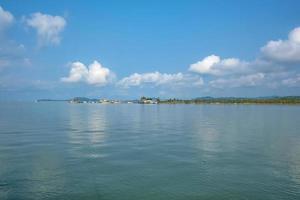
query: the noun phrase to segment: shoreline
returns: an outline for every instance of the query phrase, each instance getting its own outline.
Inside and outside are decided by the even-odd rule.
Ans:
[[[108,99],[94,98],[92,99],[84,97],[77,97],[70,99],[61,100],[49,99],[39,99],[34,102],[66,102],[74,104],[114,104],[229,104],[238,105],[236,104],[245,105],[251,104],[262,105],[272,104],[277,105],[300,105],[300,96],[285,96],[283,97],[259,97],[255,98],[235,97],[201,97],[193,99],[175,99],[177,98],[169,99],[152,98],[146,97],[142,97],[138,100],[130,100]]]

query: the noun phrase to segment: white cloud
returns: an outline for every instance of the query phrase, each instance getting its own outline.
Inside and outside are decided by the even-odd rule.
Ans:
[[[248,86],[256,86],[262,83],[263,80],[265,76],[265,74],[261,73],[257,73],[255,74],[245,75],[243,76],[224,79],[225,78],[217,79],[213,80],[209,82],[209,85],[215,88],[230,88]]]
[[[300,61],[300,27],[297,27],[290,32],[287,40],[282,40],[270,41],[264,46],[260,49],[265,57],[272,60],[284,62],[293,62]]]
[[[63,17],[59,16],[54,16],[46,14],[43,14],[39,12],[32,14],[29,19],[28,17],[26,20],[26,24],[31,27],[35,29],[36,29],[38,37],[39,43],[41,46],[50,44],[57,45],[59,44],[61,40],[61,36],[60,35],[66,25],[66,21]]]
[[[84,64],[80,62],[75,62],[70,64],[71,68],[70,72],[68,77],[63,77],[61,80],[64,82],[77,82],[85,80],[88,75],[88,70]]]
[[[265,86],[271,88],[275,88],[284,86],[293,87],[298,87],[300,84],[299,71],[296,67],[300,60],[300,27],[297,27],[290,32],[287,40],[269,41],[266,45],[261,48],[261,55],[252,61],[243,61],[237,58],[228,58],[222,59],[216,55],[212,55],[208,56],[196,63],[190,65],[189,70],[190,71],[202,74],[208,74],[209,84],[210,88],[226,88],[250,86]],[[220,76],[223,78],[215,78],[215,76]],[[298,72],[297,76],[293,75]]]
[[[89,64],[89,69],[87,78],[87,82],[90,84],[102,85],[107,83],[111,77],[112,74],[109,69],[101,66],[101,64],[96,61],[94,61],[90,66]]]
[[[222,75],[240,72],[246,69],[248,63],[240,60],[236,58],[230,58],[222,59],[218,56],[214,55],[211,55],[206,57],[200,61],[191,65],[189,69],[190,71],[202,74],[218,75]]]
[[[183,80],[184,79],[184,75],[182,73],[172,74],[161,73],[156,71],[156,72],[140,74],[139,73],[135,73],[129,76],[124,78],[118,82],[118,85],[120,85],[126,88],[133,86],[139,86],[143,84],[147,84],[148,83],[156,85],[161,85],[179,82]]]
[[[0,5],[0,33],[12,24],[14,20],[14,16],[8,11],[5,11]]]
[[[157,71],[156,72],[144,73],[143,74],[135,73],[127,77],[125,77],[118,82],[117,85],[122,87],[127,88],[135,86],[151,85],[154,86],[167,86],[171,87],[190,86],[199,86],[197,87],[204,85],[204,82],[202,78],[197,76],[192,76],[189,74],[177,73],[173,74],[161,73]]]
[[[181,73],[173,74],[169,74],[157,72],[153,72],[151,73],[145,73],[143,74],[135,73],[127,77],[126,77],[119,81],[119,84],[125,87],[135,86],[139,86],[145,83],[152,83],[156,85],[160,85],[167,84],[171,83],[175,81],[179,81],[183,80],[183,74]]]
[[[87,67],[83,63],[79,62],[70,63],[71,69],[69,73],[69,75],[70,76],[61,78],[61,81],[71,83],[80,82],[84,82],[88,84],[99,86],[103,86],[111,82],[114,77],[114,75],[109,69],[102,66],[99,62],[95,61]]]

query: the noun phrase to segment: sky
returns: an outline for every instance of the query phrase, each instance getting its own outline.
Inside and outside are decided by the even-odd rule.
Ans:
[[[144,96],[167,98],[193,98],[205,96],[222,97],[227,96],[246,97],[300,95],[300,0],[287,0],[283,1],[269,0],[247,1],[219,0],[199,1],[163,0],[94,1],[48,0],[42,1],[0,0],[0,100],[32,100],[44,98],[59,99],[66,99],[78,96],[97,98],[124,99],[134,99]]]

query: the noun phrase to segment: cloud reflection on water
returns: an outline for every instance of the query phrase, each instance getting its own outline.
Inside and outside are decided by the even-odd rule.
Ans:
[[[70,105],[69,111],[70,116],[69,121],[70,128],[68,133],[70,141],[69,142],[71,145],[70,150],[75,156],[92,157],[92,158],[104,156],[100,149],[104,143],[106,136],[106,118],[105,114],[106,110],[106,105],[91,105]]]

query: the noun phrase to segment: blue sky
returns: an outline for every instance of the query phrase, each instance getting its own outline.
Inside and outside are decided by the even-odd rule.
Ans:
[[[0,2],[0,100],[31,100],[39,98],[57,98],[62,99],[77,96],[130,99],[142,96],[159,96],[163,98],[190,98],[202,96],[259,96],[282,95],[300,95],[300,1],[147,1],[95,1],[87,3],[86,1],[21,1],[5,0]]]

